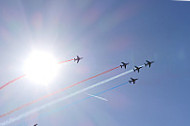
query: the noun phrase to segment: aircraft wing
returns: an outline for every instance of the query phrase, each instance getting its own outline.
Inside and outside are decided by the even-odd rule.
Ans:
[[[108,100],[102,97],[90,94],[86,94],[88,95],[96,98],[104,101],[108,101]]]

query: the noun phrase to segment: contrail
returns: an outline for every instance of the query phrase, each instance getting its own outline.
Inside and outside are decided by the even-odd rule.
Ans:
[[[22,75],[6,83],[0,87],[0,91],[1,90],[10,84],[14,83],[14,82],[23,78],[27,75],[25,74],[23,75]],[[71,59],[69,60],[58,62],[58,64],[60,64],[72,61],[73,60],[75,59]]]
[[[44,105],[42,105],[42,106],[32,110],[23,114],[22,114],[15,118],[11,118],[7,121],[6,121],[3,123],[1,123],[2,126],[7,125],[13,122],[21,119],[35,112],[39,111],[43,109],[45,109],[45,108],[58,103],[63,101],[64,100],[65,100],[79,94],[91,89],[104,84],[111,81],[123,76],[132,72],[133,72],[133,68],[132,70],[130,70],[115,76],[110,78],[97,83],[88,87],[75,92],[62,98],[60,98]],[[100,95],[100,94],[108,91],[111,90],[115,89],[117,87],[119,86],[117,86],[112,88],[111,88],[101,92],[98,94],[95,95]],[[86,97],[89,98],[93,96],[91,96]],[[4,117],[2,114],[1,117]],[[123,85],[125,84],[120,84]]]
[[[96,95],[90,94],[86,94],[88,95],[96,98],[104,101],[108,101],[108,100],[102,97]]]
[[[107,73],[119,68],[121,66],[117,66],[117,67],[110,69],[101,73],[86,79],[73,84],[61,89],[54,92],[48,94],[32,101],[22,105],[8,112],[1,115],[0,114],[0,118],[4,117],[13,113],[26,107],[38,102],[42,101],[42,100],[47,98],[56,94],[64,91],[70,88],[80,84],[94,78]]]

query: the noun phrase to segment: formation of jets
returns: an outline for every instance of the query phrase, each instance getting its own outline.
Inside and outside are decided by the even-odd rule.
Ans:
[[[145,64],[144,62],[144,66],[147,67],[148,66],[150,68],[153,62],[154,64],[154,61],[148,61],[147,59]],[[139,74],[141,68],[143,68],[143,66],[134,66],[133,71],[136,72],[136,70]],[[120,67],[123,68],[125,68],[126,69],[129,64],[129,61],[128,63],[122,62],[121,63]],[[135,82],[139,79],[137,78],[133,78],[131,77],[129,81],[129,83],[131,83],[135,84]],[[82,57],[76,56],[78,57],[74,58],[74,62],[80,63],[79,62],[80,60],[84,58]],[[101,98],[103,101],[102,97],[100,97],[92,95],[88,94],[89,95],[100,99]]]
[[[94,97],[101,100],[108,101],[108,100],[102,97],[96,95],[88,94],[86,94],[92,97]],[[147,67],[148,66],[150,68],[153,62],[154,64],[154,61],[148,61],[147,59],[145,64],[144,62],[144,66]],[[133,71],[136,72],[136,70],[139,74],[141,68],[143,68],[143,66],[134,66]],[[128,82],[131,84],[131,83],[134,84],[135,84],[138,79],[139,78],[132,78],[132,76]],[[129,64],[130,63],[121,62],[121,63],[120,67],[123,68],[124,66],[125,70]],[[74,58],[74,62],[80,63],[79,62],[80,60],[84,58],[82,57],[76,56],[78,57]],[[35,126],[39,125],[37,124],[33,125]]]
[[[154,64],[154,61],[148,61],[147,59],[145,64],[144,62],[144,66],[147,67],[148,66],[150,68],[153,62]],[[143,68],[143,66],[134,66],[133,71],[136,72],[136,70],[139,74],[141,68]],[[122,62],[121,63],[120,67],[123,68],[125,68],[126,69],[129,64],[129,61],[128,63]],[[74,58],[74,62],[80,63],[79,62],[80,60],[84,58],[82,57],[76,56],[78,57]],[[133,79],[135,78],[130,78],[129,83],[131,83],[135,84],[135,82],[139,79],[137,78]],[[95,97],[94,95],[93,97]],[[96,98],[98,98],[97,96]]]
[[[147,65],[150,69],[152,63],[154,63],[154,61],[149,61],[147,59],[145,64],[144,62],[144,66],[147,67]],[[143,68],[143,66],[134,66],[133,71],[136,72],[136,70],[139,74],[141,68]],[[139,79],[137,78],[133,78],[131,77],[129,81],[129,83],[131,83],[135,84],[135,82]],[[124,67],[126,70],[127,65],[129,65],[129,63],[121,62],[121,66],[120,64],[121,68]]]

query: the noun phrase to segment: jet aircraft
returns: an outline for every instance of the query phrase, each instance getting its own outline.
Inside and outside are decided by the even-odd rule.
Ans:
[[[135,78],[129,78],[132,80],[129,80],[129,83],[131,83],[135,84],[136,80],[138,80],[138,78],[134,79]]]
[[[147,63],[143,63],[145,64],[145,68],[147,66],[151,67],[151,64],[155,62],[154,61],[150,61],[146,60]]]
[[[120,65],[122,69],[123,66],[126,70],[127,65],[129,65],[129,63],[122,62],[121,61],[122,65]]]
[[[80,60],[84,58],[82,57],[77,56],[77,58],[74,58],[74,63],[76,60],[78,64]]]
[[[139,72],[142,67],[142,66],[137,67],[136,65],[134,69],[133,68],[134,72],[137,71],[138,71],[138,74]]]

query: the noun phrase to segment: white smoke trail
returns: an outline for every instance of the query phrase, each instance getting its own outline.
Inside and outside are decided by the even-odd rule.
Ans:
[[[108,100],[102,97],[90,94],[86,94],[88,95],[96,98],[104,101],[108,101]]]
[[[60,98],[51,102],[41,106],[41,107],[36,108],[32,110],[18,116],[14,118],[11,118],[6,121],[2,123],[0,123],[0,126],[3,126],[8,125],[25,117],[26,117],[31,114],[46,108],[46,107],[56,104],[60,102],[76,95],[84,92],[91,89],[104,84],[111,81],[123,76],[132,72],[133,72],[133,69],[130,70],[125,72],[110,78],[97,83],[88,87],[75,92],[62,98]],[[143,66],[142,64],[141,66]]]

